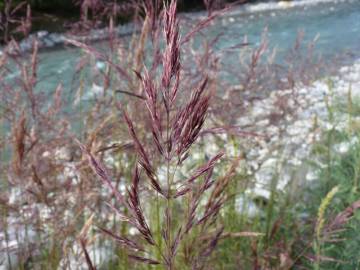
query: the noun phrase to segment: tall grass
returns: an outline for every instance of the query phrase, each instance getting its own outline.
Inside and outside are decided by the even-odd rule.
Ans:
[[[180,50],[181,42],[176,14],[176,2],[173,1],[164,11],[163,16],[165,47],[164,52],[161,56],[162,62],[161,74],[156,81],[158,65],[155,58],[153,66],[150,70],[144,69],[143,75],[135,71],[138,78],[142,83],[142,89],[139,93],[148,111],[147,117],[156,151],[151,155],[144,142],[140,140],[133,122],[123,105],[118,105],[122,113],[134,145],[138,159],[133,174],[131,187],[127,189],[127,196],[120,194],[114,187],[104,167],[85,146],[81,145],[94,171],[115,195],[118,203],[126,206],[129,214],[125,215],[122,210],[116,209],[117,213],[121,220],[126,221],[137,230],[143,241],[135,242],[126,236],[116,235],[104,228],[100,230],[126,247],[129,259],[151,265],[159,265],[167,269],[190,268],[203,269],[207,263],[207,258],[213,251],[223,231],[223,227],[216,228],[216,220],[222,206],[226,199],[224,192],[234,169],[218,180],[213,179],[213,172],[216,162],[224,155],[220,152],[185,177],[178,175],[184,163],[189,157],[191,147],[197,140],[205,122],[211,94],[205,92],[208,80],[206,77],[200,81],[197,89],[193,90],[188,102],[181,104],[179,95],[182,87],[181,83],[181,73]],[[149,223],[144,207],[141,202],[140,183],[144,182],[147,177],[150,193],[146,199],[155,201],[156,217],[153,224]],[[157,164],[163,171],[159,173],[153,163]],[[94,268],[88,259],[89,268]],[[86,248],[83,244],[85,254]]]

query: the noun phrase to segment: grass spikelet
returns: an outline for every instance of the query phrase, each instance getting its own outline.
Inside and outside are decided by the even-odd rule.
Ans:
[[[14,151],[13,166],[14,172],[18,175],[20,175],[21,171],[21,169],[25,155],[25,147],[26,125],[26,117],[24,111],[23,111],[20,117],[18,122],[16,124],[13,129],[13,136],[14,140],[13,141]]]
[[[93,224],[94,214],[92,214],[88,220],[85,223],[79,235],[79,240],[82,251],[83,250],[86,262],[87,265],[90,270],[96,270],[96,267],[94,266],[87,249],[86,247],[88,243],[87,235],[89,231],[92,224]]]
[[[79,142],[78,143],[79,145],[84,154],[87,158],[92,169],[95,173],[97,175],[98,175],[105,185],[108,186],[113,193],[116,197],[119,202],[124,202],[124,199],[120,192],[113,185],[109,175],[108,174],[107,170],[104,165],[100,163],[100,161],[96,159],[93,155],[84,145]]]
[[[325,221],[325,213],[332,200],[336,194],[339,190],[339,188],[340,187],[336,186],[335,187],[331,189],[322,201],[318,210],[317,221],[315,231],[317,240],[320,240]]]
[[[318,210],[317,219],[315,230],[315,237],[314,248],[316,255],[314,265],[314,269],[319,270],[320,268],[320,263],[322,259],[321,251],[322,237],[323,230],[325,222],[325,213],[331,202],[334,197],[339,190],[339,186],[335,186],[330,190],[322,201]]]

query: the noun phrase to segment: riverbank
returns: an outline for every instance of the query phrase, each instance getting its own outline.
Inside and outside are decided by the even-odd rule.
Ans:
[[[94,2],[92,7],[90,2],[86,11],[81,7],[80,2],[71,0],[55,1],[28,0],[24,3],[29,3],[31,10],[31,27],[28,32],[34,36],[39,32],[44,33],[44,32],[61,34],[66,32],[75,24],[79,23],[83,18],[85,11],[86,13],[86,20],[93,21],[97,21],[97,27],[93,26],[98,31],[108,25],[108,17],[104,15],[110,12],[114,13],[113,18],[119,26],[120,25],[131,23],[135,14],[142,16],[141,13],[135,12],[135,4],[128,1],[119,0],[113,1],[102,1]],[[26,5],[21,6],[22,1],[13,1],[9,11],[13,12],[15,10],[17,12],[8,14],[11,18],[9,26],[9,32],[17,29],[18,25],[16,22],[26,18],[27,14]],[[183,12],[198,11],[206,9],[202,0],[195,1],[179,1],[179,10]],[[0,1],[0,11],[3,15],[4,19],[6,18],[5,4]],[[12,33],[17,40],[22,40],[22,32],[16,31]],[[3,38],[0,34],[0,46],[4,42]],[[4,23],[4,27],[6,26],[5,21],[0,23]],[[18,4],[20,8],[18,10]]]

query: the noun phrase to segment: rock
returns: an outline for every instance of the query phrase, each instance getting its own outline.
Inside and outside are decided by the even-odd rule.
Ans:
[[[56,44],[49,38],[45,38],[43,39],[44,47],[52,47]]]
[[[63,147],[55,149],[54,156],[55,160],[62,161],[67,161],[71,159],[71,154],[70,150],[66,147]]]
[[[249,198],[243,195],[239,195],[235,200],[235,208],[238,213],[243,214],[249,217],[250,218],[254,218],[258,216],[261,211],[261,209]]]
[[[48,35],[49,33],[50,32],[44,30],[42,31],[38,31],[36,34],[37,38],[42,39]]]
[[[56,33],[53,33],[49,34],[48,38],[56,45],[64,42],[64,37],[61,35]]]

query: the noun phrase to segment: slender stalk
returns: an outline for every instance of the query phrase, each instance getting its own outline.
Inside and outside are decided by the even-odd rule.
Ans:
[[[170,256],[170,254],[170,246],[172,242],[171,228],[172,224],[172,206],[171,202],[172,194],[171,185],[172,185],[170,177],[170,154],[169,147],[167,147],[167,169],[166,167],[167,173],[166,171],[167,177],[167,211],[167,226],[167,237],[168,245],[167,247],[169,250],[167,251]],[[171,108],[169,108],[166,112],[166,141],[169,145],[169,141],[170,137],[169,138],[170,130],[170,112]],[[172,270],[173,268],[173,258],[169,258],[169,263],[168,270]],[[169,100],[168,95],[167,95],[166,100],[167,103],[170,104]],[[169,93],[169,89],[167,89],[166,92],[168,94]]]
[[[161,231],[161,224],[160,211],[161,207],[159,195],[157,192],[156,197],[156,235],[157,243],[159,247],[159,249],[157,252],[157,260],[160,261],[161,259],[162,242]]]

